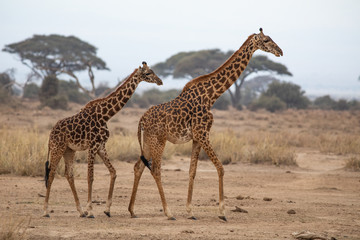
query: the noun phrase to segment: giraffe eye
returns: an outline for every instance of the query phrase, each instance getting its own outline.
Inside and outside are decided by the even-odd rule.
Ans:
[[[266,43],[270,41],[269,39],[266,39],[262,42]]]
[[[153,73],[147,73],[144,75],[148,76],[152,74]]]

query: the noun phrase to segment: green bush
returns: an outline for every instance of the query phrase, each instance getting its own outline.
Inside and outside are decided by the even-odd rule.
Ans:
[[[40,88],[35,83],[31,83],[29,84],[28,84],[24,87],[23,98],[34,99],[38,99],[39,95]]]
[[[55,75],[50,75],[45,77],[40,88],[39,94],[39,98],[42,104],[45,105],[47,100],[57,95],[59,90],[59,81]]]
[[[263,108],[271,112],[279,111],[284,109],[286,108],[286,104],[276,96],[269,96],[261,95],[259,99],[255,101],[251,104],[249,105],[249,109],[255,111],[258,109]]]
[[[329,95],[324,95],[326,96],[319,97],[314,100],[314,105],[318,108],[322,109],[327,110],[333,109],[336,103],[336,101],[332,99]]]
[[[267,90],[263,95],[270,97],[270,96],[274,96],[278,97],[281,101],[285,103],[288,109],[289,108],[306,109],[310,103],[310,100],[306,97],[304,96],[305,92],[301,90],[300,86],[297,85],[289,82],[281,82],[275,81],[270,84],[268,89]]]
[[[222,94],[216,101],[213,106],[214,109],[225,110],[227,110],[229,106],[230,102],[227,95],[226,94]]]
[[[50,98],[46,100],[43,104],[43,106],[47,106],[53,109],[61,109],[66,110],[68,107],[68,98],[67,100],[66,96],[61,95],[57,95],[55,96]]]
[[[76,82],[70,80],[70,81],[59,80],[59,95],[65,96],[68,100],[68,101],[77,103],[84,104],[91,100],[89,96],[88,97],[86,93],[80,92]]]

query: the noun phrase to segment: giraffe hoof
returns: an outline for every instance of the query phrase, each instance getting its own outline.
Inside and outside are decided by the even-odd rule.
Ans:
[[[86,211],[81,215],[84,215],[86,217],[88,214],[88,212]]]
[[[105,214],[109,217],[111,217],[110,212],[104,211]]]
[[[81,216],[79,217],[83,218],[87,216],[87,214],[83,213],[79,215]]]
[[[220,219],[226,222],[227,222],[227,218],[224,216],[219,216]]]
[[[174,217],[168,217],[168,220],[176,220],[176,218]]]
[[[136,215],[132,215],[131,218],[138,218],[138,216]]]
[[[43,217],[50,218],[50,215],[49,214],[45,214],[44,216],[43,214]]]
[[[88,215],[87,218],[95,218],[94,215],[90,214],[92,215]]]
[[[193,216],[192,216],[187,219],[196,220],[197,220],[197,218]]]

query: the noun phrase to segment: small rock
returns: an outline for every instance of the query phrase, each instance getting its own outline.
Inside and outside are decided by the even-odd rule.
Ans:
[[[295,210],[291,209],[292,210],[288,210],[287,213],[290,214],[296,214]]]
[[[235,209],[230,211],[236,212],[247,213],[248,213],[248,211],[244,209],[240,208],[236,206],[235,205]]]
[[[241,195],[239,195],[235,198],[238,200],[243,200],[245,198]]]
[[[263,200],[266,201],[272,201],[272,198],[266,197],[264,197]]]
[[[54,210],[51,210],[50,213],[54,213]]]
[[[286,170],[286,173],[290,173],[292,172],[288,170],[287,172]]]
[[[192,234],[194,234],[194,231],[192,230],[184,230],[182,231],[181,232],[181,233]]]

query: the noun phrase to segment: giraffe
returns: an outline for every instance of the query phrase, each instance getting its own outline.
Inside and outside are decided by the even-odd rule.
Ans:
[[[186,209],[190,219],[196,220],[192,210],[192,201],[193,187],[200,149],[203,148],[217,170],[219,182],[219,218],[226,222],[223,184],[224,168],[215,153],[209,140],[210,131],[213,121],[213,115],[210,110],[215,101],[237,80],[248,64],[254,52],[258,49],[272,53],[278,57],[283,55],[282,51],[274,41],[268,36],[265,35],[260,27],[260,33],[250,35],[240,48],[216,70],[208,74],[195,78],[187,83],[178,97],[171,101],[152,107],[145,112],[139,121],[138,132],[138,138],[141,151],[141,155],[134,167],[134,180],[132,194],[128,209],[132,217],[136,217],[134,210],[134,206],[138,185],[145,166],[149,168],[158,188],[164,212],[169,220],[175,220],[167,205],[161,181],[161,158],[167,140],[174,144],[181,144],[192,140],[192,150],[190,163],[188,193]]]
[[[70,185],[75,201],[77,209],[81,217],[86,217],[93,218],[92,207],[92,186],[94,178],[93,172],[95,155],[98,154],[110,172],[110,186],[106,205],[105,214],[110,218],[110,209],[116,176],[116,171],[110,162],[105,146],[109,136],[109,131],[106,123],[112,117],[124,106],[134,92],[136,88],[141,81],[162,85],[162,80],[147,66],[146,62],[142,62],[143,66],[137,69],[114,91],[106,97],[93,100],[88,103],[76,114],[58,121],[51,131],[48,144],[48,154],[45,166],[46,173],[45,178],[45,184],[47,189],[44,206],[44,217],[50,217],[48,209],[48,203],[51,187],[55,174],[56,168],[62,156],[65,161],[65,175]],[[85,212],[82,210],[74,183],[73,167],[75,152],[88,150],[88,196],[87,209]]]

